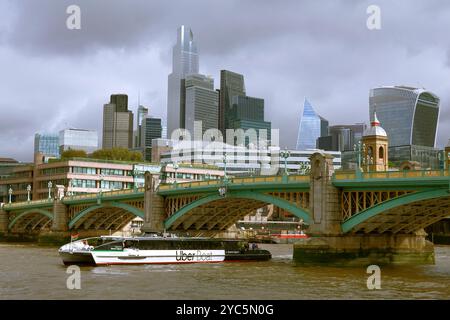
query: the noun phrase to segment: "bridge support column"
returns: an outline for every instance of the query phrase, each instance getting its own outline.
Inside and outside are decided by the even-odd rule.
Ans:
[[[4,235],[8,233],[8,229],[9,219],[8,212],[0,208],[0,235]]]
[[[67,207],[61,200],[55,199],[53,203],[53,218],[51,227],[49,231],[45,231],[40,233],[38,239],[39,243],[58,245],[64,244],[70,241],[70,234],[68,226],[69,222],[69,219]]]
[[[164,231],[164,221],[166,217],[164,210],[164,201],[163,197],[157,194],[157,188],[159,177],[158,175],[153,175],[146,171],[145,176],[145,183],[144,202],[145,216],[144,223],[141,229],[143,232],[150,233],[158,233]]]
[[[301,239],[295,243],[293,257],[296,262],[303,263],[319,263],[346,265],[391,264],[401,264],[405,263],[420,264],[434,263],[434,252],[432,244],[424,239],[426,234],[422,231],[415,234],[343,234],[341,227],[342,219],[340,204],[340,190],[332,185],[332,176],[334,172],[331,156],[315,152],[311,157],[310,204],[311,223],[308,232],[311,237],[306,239]]]
[[[60,200],[54,200],[53,209],[53,220],[51,230],[54,231],[61,232],[68,231],[68,227],[69,219],[66,205]]]

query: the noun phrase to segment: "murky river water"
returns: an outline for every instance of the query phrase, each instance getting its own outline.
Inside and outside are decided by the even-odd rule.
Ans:
[[[273,260],[266,262],[229,263],[208,264],[81,267],[81,290],[68,290],[66,284],[68,274],[57,253],[57,248],[45,248],[28,244],[0,244],[0,299],[202,299],[378,299],[450,299],[450,246],[436,246],[436,265],[423,266],[381,267],[381,290],[368,290],[366,284],[368,275],[365,268],[335,267],[311,267],[297,266],[292,261],[292,245],[261,245],[272,252]]]

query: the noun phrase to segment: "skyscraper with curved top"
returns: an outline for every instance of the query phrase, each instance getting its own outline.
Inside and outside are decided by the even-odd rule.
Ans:
[[[436,136],[438,123],[440,99],[434,94],[424,89],[402,86],[388,86],[376,88],[370,90],[369,103],[369,115],[372,122],[374,112],[376,112],[379,119],[387,133],[389,138],[390,147],[411,145],[431,147],[435,147]]]
[[[172,73],[168,77],[168,90],[167,113],[167,132],[169,139],[173,130],[184,127],[184,106],[181,105],[181,80],[185,78],[188,74],[195,74],[199,72],[199,58],[197,50],[197,46],[194,40],[193,31],[188,27],[183,25],[177,29],[177,42],[173,47]]]
[[[313,108],[310,102],[305,98],[302,118],[301,118],[299,127],[298,134],[296,149],[299,150],[315,149],[317,140],[319,137],[328,135],[328,121],[317,114]]]

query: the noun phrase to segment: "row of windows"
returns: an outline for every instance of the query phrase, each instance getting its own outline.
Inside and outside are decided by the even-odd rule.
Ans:
[[[96,170],[95,168],[79,167],[73,167],[72,169],[72,173],[87,174],[91,174],[95,175],[96,174]]]
[[[104,175],[113,176],[111,175],[123,176],[124,174],[124,170],[116,169],[101,169],[101,174]]]
[[[124,244],[124,248],[137,248],[141,250],[218,250],[222,249],[229,250],[237,250],[243,248],[245,242],[225,241],[204,241],[176,240],[172,241],[166,240],[151,240],[145,241],[131,240],[127,240]],[[112,246],[117,246],[117,243],[108,244]]]
[[[96,181],[94,180],[76,179],[73,179],[71,183],[72,183],[72,187],[85,188],[96,188]]]

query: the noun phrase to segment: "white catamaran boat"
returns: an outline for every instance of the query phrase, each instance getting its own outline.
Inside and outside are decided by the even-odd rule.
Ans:
[[[152,236],[130,237],[104,236],[84,239],[69,243],[60,248],[59,253],[65,265],[75,264],[105,265],[122,264],[161,264],[184,263],[209,263],[227,261],[235,261],[268,260],[272,257],[268,250],[250,249],[247,241],[209,238],[194,238],[170,236],[150,235]]]

